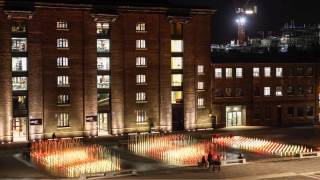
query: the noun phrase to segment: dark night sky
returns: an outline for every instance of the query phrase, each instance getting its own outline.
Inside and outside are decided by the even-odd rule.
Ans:
[[[311,24],[320,24],[320,0],[254,0],[258,6],[258,15],[250,18],[247,25],[247,32],[249,36],[255,36],[257,31],[279,31],[280,29],[286,22],[290,22],[291,19],[294,19],[296,25]],[[213,19],[213,43],[221,43],[226,42],[232,39],[235,39],[236,35],[237,28],[234,17],[235,15],[234,10],[237,5],[234,4],[234,0],[171,0],[169,0],[179,4],[184,3],[209,6],[213,7],[218,10],[216,14]],[[239,4],[244,4],[246,0],[235,0],[237,2],[244,2]]]

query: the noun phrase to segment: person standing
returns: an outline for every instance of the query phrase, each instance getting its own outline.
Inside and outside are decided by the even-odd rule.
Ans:
[[[207,162],[208,160],[209,166],[209,171],[213,165],[213,169],[212,170],[214,171],[213,161],[213,157],[210,151],[208,154]]]

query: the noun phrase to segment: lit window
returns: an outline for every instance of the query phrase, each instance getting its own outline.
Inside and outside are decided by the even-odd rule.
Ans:
[[[177,86],[182,86],[183,78],[182,74],[172,74],[172,80],[171,78],[172,81],[171,82],[172,86],[176,87]]]
[[[69,127],[69,114],[67,113],[58,113],[55,115],[58,125],[58,127]]]
[[[226,75],[226,78],[232,78],[233,76],[232,68],[227,68],[225,69],[226,73],[225,71]]]
[[[100,53],[106,53],[110,52],[110,40],[108,39],[97,39],[97,52]]]
[[[108,57],[98,57],[97,60],[97,70],[107,71],[110,70],[110,58]]]
[[[60,38],[58,39],[57,40],[57,48],[68,48],[69,46],[68,39],[64,38]]]
[[[12,23],[11,28],[11,32],[16,33],[25,33],[26,31],[26,23],[24,22],[18,21],[16,21]]]
[[[58,21],[57,24],[57,29],[60,30],[64,30],[68,29],[68,23],[65,21]]]
[[[146,67],[147,66],[146,59],[145,57],[137,57],[136,60],[136,66],[139,67]]]
[[[204,82],[198,82],[197,89],[200,90],[204,90]]]
[[[136,31],[139,32],[145,32],[146,30],[146,23],[142,22],[140,22],[136,24]]]
[[[236,78],[242,78],[243,76],[243,68],[236,68]]]
[[[17,72],[27,71],[27,58],[25,57],[13,57],[12,60],[12,71]]]
[[[171,40],[171,52],[174,53],[182,53],[183,51],[183,41],[181,40]]]
[[[176,70],[183,69],[183,58],[181,57],[172,57],[171,60],[171,68],[172,70]]]
[[[97,78],[97,88],[100,89],[109,89],[110,87],[110,76],[108,75],[98,75]]]
[[[68,67],[69,66],[68,59],[67,57],[58,57],[57,60],[57,67]]]
[[[99,93],[97,94],[97,98],[98,106],[102,107],[100,106],[105,106],[109,105],[110,99],[110,94],[108,93]]]
[[[276,77],[283,77],[283,68],[276,68]]]
[[[282,91],[282,87],[281,86],[277,86],[276,89],[276,94],[274,95],[278,96],[282,96],[283,95]]]
[[[137,110],[136,111],[136,122],[138,123],[142,123],[146,121],[147,119],[147,114],[145,110],[141,109]]]
[[[69,95],[58,95],[57,100],[57,104],[61,105],[68,104],[69,104]]]
[[[27,77],[12,77],[12,89],[15,91],[22,91],[27,90]]]
[[[172,91],[171,95],[172,93],[172,104],[178,104],[183,102],[183,92],[181,91]]]
[[[104,131],[108,131],[108,113],[98,113],[97,119],[99,123],[97,123],[98,125],[98,130],[101,131],[101,130]]]
[[[140,40],[136,40],[136,49],[146,49],[146,41],[141,39]]]
[[[136,75],[136,83],[139,84],[145,84],[146,82],[146,75],[142,74],[138,75]]]
[[[215,78],[222,78],[222,68],[215,68]]]
[[[12,52],[26,52],[27,50],[27,38],[12,38]]]
[[[204,108],[204,98],[198,98],[197,103],[198,101],[197,106],[198,104],[198,108]]]
[[[271,77],[271,68],[269,67],[265,67],[264,70],[264,77]]]
[[[27,96],[12,96],[12,101],[14,111],[15,110],[27,110],[28,108],[28,103]]]
[[[108,34],[109,32],[110,26],[109,28],[109,23],[97,23],[96,26],[97,30],[97,34]]]
[[[264,87],[264,96],[270,96],[271,94],[271,88],[269,87]]]
[[[70,86],[69,81],[69,77],[67,76],[58,76],[57,79],[57,86],[60,87],[69,87]]]
[[[146,93],[144,92],[140,92],[136,93],[136,101],[146,101]]]
[[[259,77],[260,75],[260,69],[258,68],[253,68],[253,77]]]
[[[198,65],[197,68],[197,74],[199,75],[203,75],[204,73],[204,66],[202,65]]]

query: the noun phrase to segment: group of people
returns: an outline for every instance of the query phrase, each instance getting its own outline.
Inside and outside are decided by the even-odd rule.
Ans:
[[[217,169],[219,172],[221,169],[221,159],[219,155],[214,159],[213,160],[213,156],[209,151],[207,159],[207,161],[204,155],[202,158],[200,163],[199,161],[199,167],[208,167],[209,169],[210,170],[215,171]]]

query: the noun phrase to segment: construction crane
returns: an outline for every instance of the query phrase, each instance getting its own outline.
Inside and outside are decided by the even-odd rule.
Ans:
[[[236,7],[235,12],[237,14],[236,18],[236,22],[238,27],[238,43],[241,47],[242,46],[245,44],[246,40],[246,29],[247,17],[250,16],[255,15],[258,13],[258,9],[256,4],[255,4],[254,0],[247,0],[245,4],[243,5],[238,6],[238,0],[234,0],[234,3]]]

